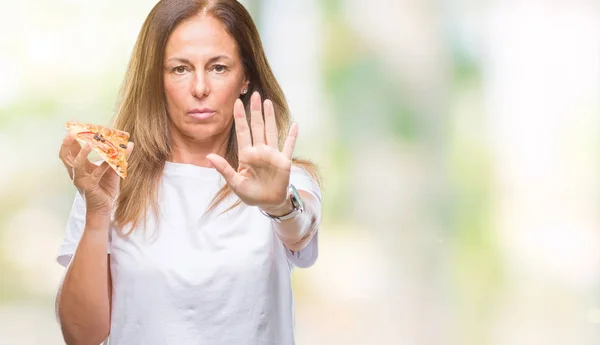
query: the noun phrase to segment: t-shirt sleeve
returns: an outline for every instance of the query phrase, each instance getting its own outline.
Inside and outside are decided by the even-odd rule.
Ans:
[[[79,192],[76,192],[73,204],[67,222],[65,235],[59,248],[56,259],[58,263],[64,267],[67,267],[72,257],[73,256],[84,231],[86,215],[86,209],[85,200]],[[108,247],[108,253],[110,253],[110,244]]]
[[[320,188],[316,182],[308,172],[303,168],[296,166],[292,166],[290,179],[290,183],[294,185],[297,190],[301,190],[310,193],[315,196],[319,204],[316,212],[321,212],[322,197]],[[318,228],[311,239],[305,248],[297,252],[293,252],[287,248],[285,248],[287,258],[294,266],[302,268],[307,268],[313,265],[316,261],[318,257]],[[317,218],[321,219],[321,214],[317,214]]]

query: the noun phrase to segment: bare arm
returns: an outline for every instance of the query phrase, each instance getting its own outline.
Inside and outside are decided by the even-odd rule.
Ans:
[[[86,206],[86,218],[85,227],[58,293],[56,304],[58,317],[65,342],[69,345],[98,345],[108,337],[110,330],[110,323],[112,284],[110,270],[110,262],[107,256],[111,213],[121,179],[112,168],[105,162],[98,166],[90,162],[87,157],[93,148],[88,142],[81,147],[70,132],[67,132],[60,149],[59,156],[66,168],[73,183],[85,200]],[[133,143],[129,142],[127,146],[127,157],[133,149]]]
[[[63,336],[67,345],[98,345],[108,337],[110,330],[110,316],[112,287],[109,258],[107,254],[108,244],[109,218],[105,215],[99,216],[88,214],[85,229],[72,261],[67,270],[57,298],[57,310]]]

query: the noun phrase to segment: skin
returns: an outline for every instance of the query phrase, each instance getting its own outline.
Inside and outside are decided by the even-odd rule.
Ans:
[[[292,125],[282,152],[277,148],[277,130],[273,105],[269,100],[262,102],[259,94],[255,93],[251,99],[251,120],[249,124],[239,95],[248,85],[234,41],[221,23],[211,17],[199,15],[181,23],[170,35],[165,51],[164,82],[173,162],[216,168],[237,196],[247,205],[257,206],[274,215],[284,215],[292,209],[287,193],[294,147],[298,132],[297,124]],[[67,270],[57,298],[59,317],[63,335],[67,344],[98,344],[109,336],[112,284],[110,269],[110,259],[107,253],[110,218],[120,181],[118,175],[105,162],[98,167],[87,159],[91,149],[88,144],[82,148],[68,133],[63,141],[59,155],[74,184],[86,201],[86,225],[75,254]],[[299,190],[306,211],[296,217],[273,225],[275,232],[289,250],[298,251],[305,247],[315,232],[319,203],[312,194]],[[239,166],[236,172],[224,158],[230,129],[234,124],[237,131]],[[190,109],[210,108],[215,111],[209,118],[199,119],[189,114]],[[129,157],[134,145],[129,142],[127,151]]]
[[[234,39],[227,33],[222,23],[210,16],[199,15],[179,24],[171,34],[166,44],[163,74],[172,150],[172,161],[210,167],[210,163],[205,157],[212,152],[224,156],[233,118],[233,105],[243,91],[248,88],[249,82],[246,78]],[[189,114],[190,109],[211,109],[215,111],[214,115],[204,120],[197,119]]]
[[[229,35],[221,22],[209,16],[199,15],[179,24],[167,41],[164,59],[164,86],[166,98],[173,161],[218,169],[233,192],[246,204],[259,207],[272,215],[282,215],[292,211],[292,206],[287,194],[292,162],[292,156],[298,132],[297,124],[292,125],[282,151],[277,148],[278,134],[273,106],[270,100],[262,102],[258,92],[251,96],[251,120],[249,124],[239,95],[248,88],[250,81],[246,78],[235,40]],[[275,225],[276,232],[287,247],[295,251],[302,248],[310,241],[312,226],[316,220],[317,200],[309,193],[299,191],[305,205],[305,212],[298,217]],[[232,125],[235,125],[238,144],[239,165],[236,172],[224,158],[227,143]],[[198,119],[190,114],[190,109],[214,109],[214,114],[206,119]]]

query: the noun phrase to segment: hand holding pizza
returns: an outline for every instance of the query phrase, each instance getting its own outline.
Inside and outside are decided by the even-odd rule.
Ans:
[[[130,135],[127,134],[124,142],[117,143],[125,137],[121,132],[105,127],[79,124],[71,122],[67,124],[68,131],[60,149],[59,156],[66,168],[73,183],[86,201],[87,212],[110,216],[116,198],[121,177],[126,177],[126,159],[130,154],[133,148],[133,143],[126,141]],[[93,148],[104,160],[101,165],[96,165],[87,159]],[[117,139],[111,133],[118,133],[123,138]]]

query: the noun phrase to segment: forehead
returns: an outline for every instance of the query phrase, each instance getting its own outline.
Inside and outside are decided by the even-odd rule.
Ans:
[[[234,39],[226,30],[225,25],[218,20],[210,16],[204,15],[197,15],[193,17],[181,22],[170,35],[167,41],[165,51],[166,59],[175,55],[184,55],[188,58],[209,58],[217,54],[226,54],[232,57],[237,57],[237,46]]]

